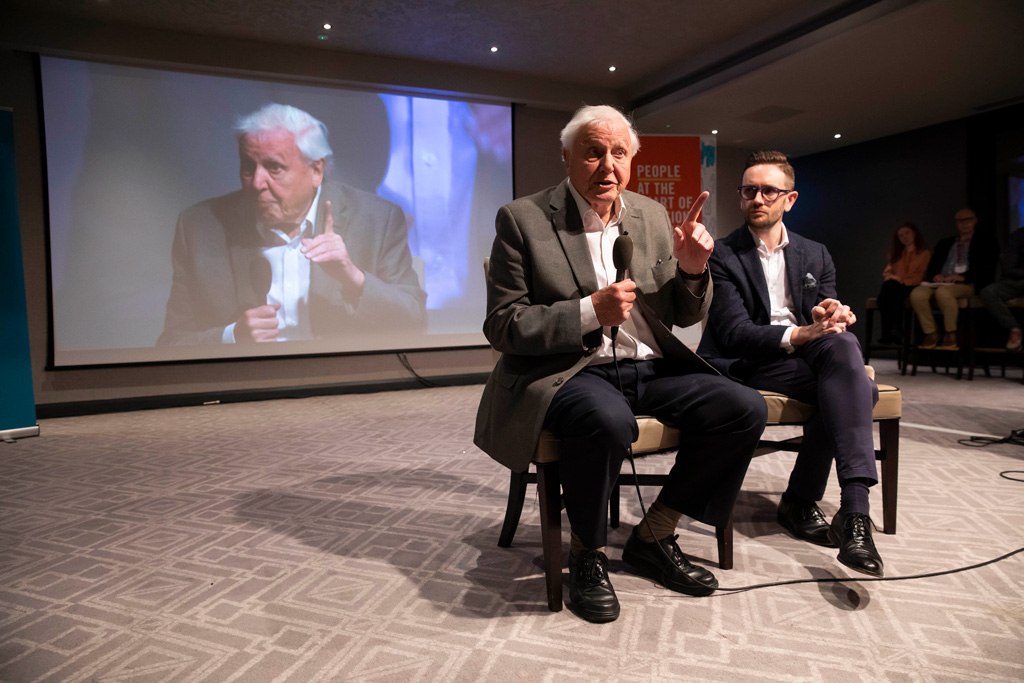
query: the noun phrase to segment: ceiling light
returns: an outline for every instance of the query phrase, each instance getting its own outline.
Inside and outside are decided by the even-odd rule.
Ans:
[[[322,27],[326,30],[330,30],[332,27],[333,26],[329,23],[325,23]]]
[[[610,66],[608,70],[611,72],[612,72],[616,71],[616,67],[614,66]]]
[[[491,52],[494,53],[498,51],[498,47],[496,46],[492,46],[490,49]]]
[[[840,133],[836,133],[834,136],[835,139],[837,139],[841,138],[841,134]]]
[[[718,129],[713,129],[711,132],[711,134],[716,135],[719,133]]]

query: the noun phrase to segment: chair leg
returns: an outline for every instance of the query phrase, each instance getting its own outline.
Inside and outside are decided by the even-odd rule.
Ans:
[[[561,611],[563,606],[562,595],[562,570],[561,511],[558,503],[560,488],[557,463],[537,464],[537,471],[542,540],[547,595],[549,609],[554,612]]]
[[[896,534],[897,520],[898,474],[899,454],[899,419],[879,420],[880,458],[882,462],[883,531],[887,534]]]
[[[722,527],[716,527],[716,538],[718,547],[719,561],[719,567],[724,570],[733,570],[733,521],[731,516],[726,526]]]
[[[507,548],[511,546],[522,513],[528,481],[526,472],[512,472],[511,475],[508,499],[504,521],[498,542],[498,547]]]

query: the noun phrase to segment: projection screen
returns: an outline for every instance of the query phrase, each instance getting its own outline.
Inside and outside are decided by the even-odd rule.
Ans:
[[[512,199],[511,106],[196,74],[42,57],[41,64],[49,220],[54,366],[61,366],[460,347],[486,344],[480,329],[486,305],[481,261],[490,251],[496,209]],[[320,167],[299,148],[307,129],[277,137],[264,133],[241,134],[235,129],[247,117],[272,104],[287,105],[323,123],[331,153]],[[285,225],[283,207],[311,208],[299,225]],[[269,341],[252,339],[268,325],[275,330]]]

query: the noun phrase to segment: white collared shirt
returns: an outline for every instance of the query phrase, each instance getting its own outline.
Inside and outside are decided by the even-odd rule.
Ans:
[[[614,240],[619,236],[622,217],[625,211],[625,205],[621,194],[618,199],[619,208],[606,225],[569,181],[568,186],[582,218],[587,243],[597,278],[598,290],[614,283],[616,273],[612,256]],[[638,306],[634,306],[629,317],[620,327],[615,346],[616,357],[640,360],[662,357],[661,353],[652,331]],[[581,331],[586,334],[601,327],[591,297],[580,299]],[[611,327],[604,326],[602,344],[588,364],[594,365],[612,361]]]
[[[770,306],[770,324],[788,326],[780,343],[781,348],[791,352],[794,348],[790,342],[793,331],[797,325],[797,320],[793,310],[794,304],[788,284],[784,248],[789,244],[788,231],[783,223],[781,241],[771,252],[755,231],[748,228],[757,246],[757,251],[766,280]]]
[[[278,323],[277,341],[307,340],[312,338],[309,311],[310,260],[301,252],[302,240],[313,238],[321,189],[318,187],[316,195],[297,235],[293,239],[281,230],[261,223],[257,226],[263,241],[262,254],[271,267],[271,281],[265,304],[281,304],[277,313]],[[234,343],[234,322],[225,328],[222,339],[224,343]]]

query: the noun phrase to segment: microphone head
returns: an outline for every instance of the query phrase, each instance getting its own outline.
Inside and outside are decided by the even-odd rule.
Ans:
[[[613,264],[617,271],[624,271],[628,269],[630,265],[633,253],[633,244],[631,239],[628,235],[624,234],[616,238],[613,244],[612,256],[613,260]]]

